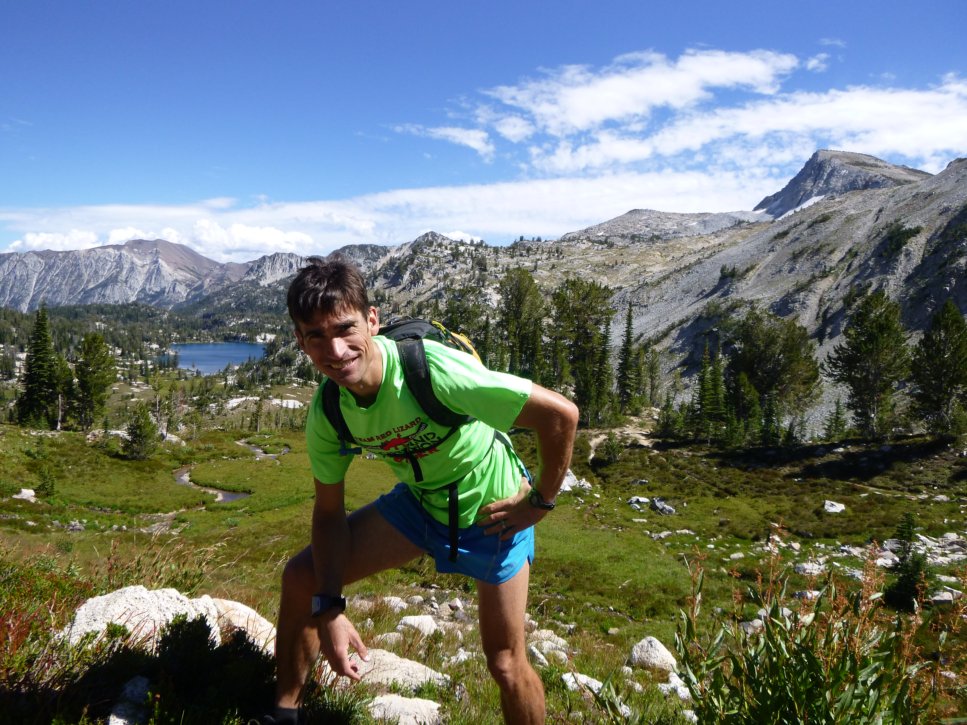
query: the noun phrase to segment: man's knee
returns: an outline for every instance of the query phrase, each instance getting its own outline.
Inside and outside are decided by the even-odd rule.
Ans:
[[[492,677],[502,689],[514,689],[519,686],[522,681],[536,675],[530,665],[523,650],[507,648],[498,650],[487,655],[487,667]]]

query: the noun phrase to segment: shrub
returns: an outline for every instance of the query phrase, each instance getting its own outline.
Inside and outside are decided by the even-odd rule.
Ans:
[[[896,577],[883,591],[885,603],[896,610],[910,612],[915,610],[917,601],[928,585],[926,555],[915,550],[913,545],[915,528],[915,517],[908,510],[896,530],[895,536],[901,543],[897,563],[891,568]]]
[[[698,619],[701,597],[702,572],[698,571],[690,611],[682,612],[676,640],[683,678],[690,691],[698,721],[755,724],[802,722],[819,723],[918,723],[927,720],[934,693],[923,685],[927,663],[913,658],[909,629],[902,618],[885,616],[877,594],[870,595],[868,589],[842,595],[830,580],[814,602],[803,604],[799,612],[787,610],[786,581],[780,577],[763,591],[761,586],[749,588],[749,600],[766,611],[761,631],[747,634],[736,619],[723,621],[711,638],[700,636]]]

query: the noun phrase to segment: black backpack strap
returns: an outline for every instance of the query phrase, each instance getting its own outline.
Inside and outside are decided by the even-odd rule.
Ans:
[[[323,384],[321,399],[323,411],[327,419],[336,432],[340,442],[340,455],[352,455],[361,453],[361,448],[352,446],[355,440],[350,431],[341,410],[339,403],[340,390],[337,384],[327,378]]]
[[[452,428],[457,427],[469,421],[469,416],[457,413],[439,401],[432,387],[430,371],[422,338],[396,340],[406,384],[423,411],[435,422]]]

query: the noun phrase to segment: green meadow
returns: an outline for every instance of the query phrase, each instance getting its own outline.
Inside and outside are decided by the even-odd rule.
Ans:
[[[561,495],[559,507],[540,524],[528,611],[541,627],[561,632],[575,652],[570,663],[544,669],[550,720],[628,721],[627,714],[617,716],[613,698],[622,699],[642,722],[680,722],[679,706],[660,695],[646,673],[636,673],[643,690],[628,689],[619,673],[635,643],[651,634],[673,649],[683,612],[692,611],[701,570],[701,637],[710,636],[723,621],[753,618],[760,603],[749,593],[784,584],[793,607],[792,591],[822,589],[827,579],[796,575],[792,564],[824,556],[834,581],[843,591],[882,586],[890,575],[859,557],[839,554],[841,543],[859,547],[891,537],[906,512],[914,513],[917,532],[932,537],[965,530],[967,459],[958,446],[921,439],[899,440],[886,447],[854,443],[733,453],[693,447],[628,445],[613,463],[592,457],[586,433],[581,434],[571,468],[593,488]],[[7,586],[0,602],[0,622],[21,634],[0,647],[0,703],[34,703],[39,722],[97,722],[97,708],[86,710],[82,691],[58,698],[36,695],[46,644],[41,629],[61,628],[82,599],[125,585],[174,586],[191,595],[205,594],[240,601],[275,620],[281,569],[287,558],[307,543],[313,491],[303,435],[297,431],[249,431],[237,416],[180,443],[166,443],[144,462],[124,459],[116,439],[0,426],[0,564]],[[932,717],[952,717],[965,710],[959,610],[926,608],[905,623],[911,634],[910,661],[932,662],[960,676],[932,698]],[[441,702],[448,722],[494,722],[499,708],[483,662],[477,658],[449,672],[463,687],[461,692],[430,687],[421,694]],[[349,587],[349,596],[407,595],[417,588],[472,596],[472,585],[457,577],[437,574],[425,559]],[[356,459],[347,478],[348,508],[358,508],[394,485],[387,468],[378,462]],[[446,636],[425,643],[407,639],[399,652],[437,667],[461,645]],[[350,721],[366,722],[360,703],[373,694],[363,686],[339,695],[318,693]],[[572,670],[608,683],[603,696],[569,692],[560,677]],[[631,496],[662,497],[677,510],[669,517],[627,504]],[[366,638],[394,628],[393,614],[375,609],[361,631]],[[530,466],[535,465],[533,440],[517,433],[514,443]],[[246,494],[223,504],[199,487]],[[12,498],[23,487],[41,491],[36,503]],[[931,571],[963,580],[962,563]],[[845,504],[845,511],[834,515],[823,510],[826,499]],[[179,722],[173,714],[158,711],[152,722]],[[857,582],[846,574],[866,567],[866,579]],[[176,481],[187,468],[193,488]],[[244,722],[244,713],[226,717],[224,722]]]

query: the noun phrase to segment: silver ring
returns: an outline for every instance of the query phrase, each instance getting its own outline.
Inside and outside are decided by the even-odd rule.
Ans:
[[[508,528],[508,524],[506,520],[502,520],[501,522],[501,526],[502,530],[506,530]]]

